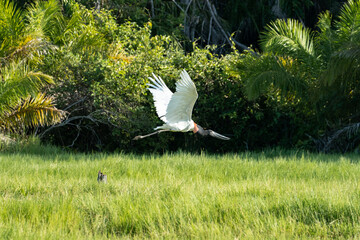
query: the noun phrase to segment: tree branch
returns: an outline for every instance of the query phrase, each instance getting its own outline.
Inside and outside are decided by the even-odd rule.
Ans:
[[[185,12],[185,10],[174,0],[172,0],[177,7],[183,12]]]
[[[90,115],[87,116],[77,116],[71,117],[60,123],[55,125],[53,125],[45,130],[45,131],[39,134],[40,139],[41,138],[48,132],[55,128],[62,127],[66,125],[71,123],[73,121],[81,119],[80,124],[83,119],[87,119],[95,123],[98,122],[99,122]],[[76,125],[80,125],[78,124],[73,124]]]
[[[154,3],[153,0],[150,0],[151,8],[151,10],[152,18],[156,17],[155,16],[154,7]]]
[[[230,34],[225,31],[218,20],[216,16],[216,12],[215,7],[208,1],[210,0],[205,0],[209,10],[216,24],[220,30],[224,37],[228,43],[228,44],[232,45],[232,42],[230,40]],[[243,50],[250,50],[247,46],[232,39],[233,42]]]
[[[186,20],[188,16],[188,14],[187,13],[190,7],[190,5],[191,5],[193,0],[190,0],[184,12],[185,16],[184,17],[184,29],[185,35],[187,35],[186,32]]]
[[[207,43],[209,45],[210,40],[212,31],[212,25],[213,17],[211,17],[210,20],[209,27],[209,31]]]
[[[64,111],[68,110],[69,109],[73,106],[85,101],[86,97],[87,98],[85,95],[85,97],[76,102],[75,102],[71,104],[65,108],[64,107]]]

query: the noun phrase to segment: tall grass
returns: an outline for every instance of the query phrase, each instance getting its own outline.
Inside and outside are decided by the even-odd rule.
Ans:
[[[295,152],[268,151],[264,153],[248,153],[217,155],[177,153],[160,155],[86,154],[65,153],[52,148],[28,151],[0,153],[0,239],[102,239],[106,238],[141,239],[145,238],[186,239],[192,238],[211,239],[236,239],[341,238],[360,238],[360,168],[358,155],[326,155]],[[102,170],[108,177],[108,184],[99,184],[96,180],[98,170]]]

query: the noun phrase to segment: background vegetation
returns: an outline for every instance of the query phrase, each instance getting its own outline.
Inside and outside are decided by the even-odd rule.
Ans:
[[[358,89],[359,73],[360,4],[358,0],[342,1],[311,0],[305,1],[284,1],[278,0],[256,1],[156,1],[129,1],[125,0],[97,1],[54,0],[46,1],[21,1],[1,0],[0,57],[1,62],[0,103],[0,125],[3,135],[36,134],[44,141],[83,151],[160,151],[182,149],[192,151],[205,150],[215,152],[235,151],[279,146],[285,148],[302,148],[323,151],[356,151],[359,144],[359,93]],[[147,77],[154,73],[161,76],[173,90],[181,69],[186,69],[196,84],[199,95],[193,114],[194,120],[203,126],[231,136],[232,140],[226,143],[213,139],[201,139],[191,134],[167,133],[137,142],[130,141],[136,135],[150,131],[161,122],[156,117],[151,97],[146,89]],[[56,124],[49,127],[43,127],[47,124]]]

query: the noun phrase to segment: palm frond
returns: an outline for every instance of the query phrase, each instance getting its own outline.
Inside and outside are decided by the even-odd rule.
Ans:
[[[0,36],[3,37],[17,37],[18,35],[22,30],[24,26],[23,17],[22,12],[18,9],[13,1],[9,0],[0,0],[1,11],[0,12],[0,23],[1,21],[0,28]]]
[[[45,38],[53,35],[60,26],[62,17],[61,13],[61,9],[58,0],[50,0],[48,1],[36,1],[34,5],[30,6],[27,10],[26,18],[28,22],[27,27],[27,34],[33,36],[33,38]]]
[[[60,41],[65,44],[70,51],[75,52],[80,52],[86,50],[90,50],[97,49],[105,44],[104,35],[100,32],[96,26],[97,19],[95,19],[94,15],[91,11],[87,9],[75,2],[71,1],[66,1],[65,3],[67,7],[69,12],[71,12],[71,16],[68,20],[64,22],[64,26],[61,38],[63,38]]]
[[[316,26],[319,30],[317,34],[315,40],[316,38],[315,44],[323,63],[325,63],[329,61],[331,54],[334,50],[336,48],[335,44],[336,45],[335,41],[336,37],[334,32],[332,28],[332,16],[329,11],[325,11],[325,12],[320,14],[318,22]]]
[[[296,20],[292,19],[288,19],[287,21],[279,19],[275,21],[270,23],[265,29],[265,31],[261,37],[261,41],[262,49],[266,52],[271,52],[277,54],[286,54],[295,58],[306,61],[310,57],[316,57],[315,52],[313,40],[313,33],[308,29],[304,27],[301,23]]]
[[[19,99],[24,98],[30,95],[36,95],[41,87],[53,83],[52,77],[48,75],[41,72],[34,72],[29,70],[28,66],[21,62],[19,63],[13,62],[5,67],[1,68],[0,95],[0,112],[7,106],[12,106],[18,103]]]
[[[245,71],[248,75],[245,76],[245,92],[249,99],[254,99],[267,92],[272,89],[275,90],[280,91],[279,93],[283,96],[289,96],[290,93],[294,96],[298,95],[302,95],[306,92],[307,84],[305,80],[300,76],[296,74],[296,70],[292,71],[297,67],[293,67],[294,61],[293,59],[289,58],[278,57],[271,54],[267,54],[262,56],[258,57],[251,63],[247,62]]]
[[[66,116],[65,112],[54,107],[52,97],[47,97],[41,93],[34,97],[28,97],[18,105],[8,110],[11,111],[3,111],[0,115],[0,128],[4,131],[16,131],[22,128],[29,127],[43,126],[58,123]]]
[[[41,38],[34,38],[31,36],[25,36],[22,40],[18,42],[16,47],[13,48],[11,52],[9,52],[9,55],[1,59],[3,64],[5,65],[12,61],[16,61],[16,59],[22,59],[22,61],[28,61],[32,63],[37,64],[42,62],[42,56],[50,53],[57,49],[57,47],[49,42]]]
[[[336,81],[341,79],[342,83],[348,82],[354,79],[358,76],[360,67],[360,44],[351,44],[345,48],[336,52],[334,52],[331,56],[328,66],[321,79],[324,85],[333,85]]]
[[[57,48],[48,41],[51,34],[57,33],[62,17],[59,4],[56,0],[49,1],[38,1],[27,9],[27,11],[21,12],[12,4],[6,4],[9,14],[0,14],[11,19],[7,22],[14,23],[14,24],[7,24],[5,27],[8,31],[0,31],[0,37],[2,33],[7,34],[4,38],[3,42],[0,46],[0,53],[2,53],[1,64],[5,65],[12,60],[21,59],[25,61],[29,60],[33,63],[37,63],[41,62],[41,56]],[[21,26],[13,26],[16,23],[21,23]]]
[[[360,64],[359,60],[360,58],[360,0],[349,0],[342,8],[338,19],[335,23],[336,30],[335,30],[333,39],[334,45],[329,58],[327,67],[321,77],[322,84],[327,85],[331,85],[341,80],[341,85],[345,86],[347,82],[351,82],[358,76]]]
[[[327,133],[325,135],[318,139],[311,138],[314,142],[316,146],[318,151],[326,153],[333,151],[342,152],[346,152],[355,148],[359,143],[359,136],[360,124],[358,121],[357,123],[353,123]]]
[[[25,25],[23,20],[24,18],[22,13],[16,6],[13,1],[9,0],[0,0],[0,53],[0,57],[3,57],[7,55],[9,49],[13,44],[20,37]]]
[[[360,1],[358,0],[349,0],[348,3],[344,4],[344,5],[341,10],[338,21],[336,23],[337,33],[340,42],[350,41],[353,42],[359,42],[360,40]]]

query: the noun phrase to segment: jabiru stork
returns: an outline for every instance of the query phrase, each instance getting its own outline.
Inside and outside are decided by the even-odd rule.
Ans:
[[[196,87],[186,70],[183,70],[180,75],[181,79],[176,82],[176,92],[172,93],[161,78],[156,76],[153,72],[153,78],[149,77],[150,83],[148,83],[148,90],[152,93],[158,117],[164,122],[164,124],[155,128],[155,132],[142,136],[137,136],[132,140],[139,140],[159,133],[168,131],[179,132],[186,132],[191,131],[202,136],[209,136],[224,140],[230,140],[230,138],[222,135],[212,130],[205,130],[199,125],[192,120],[192,113],[194,105],[198,97]]]

